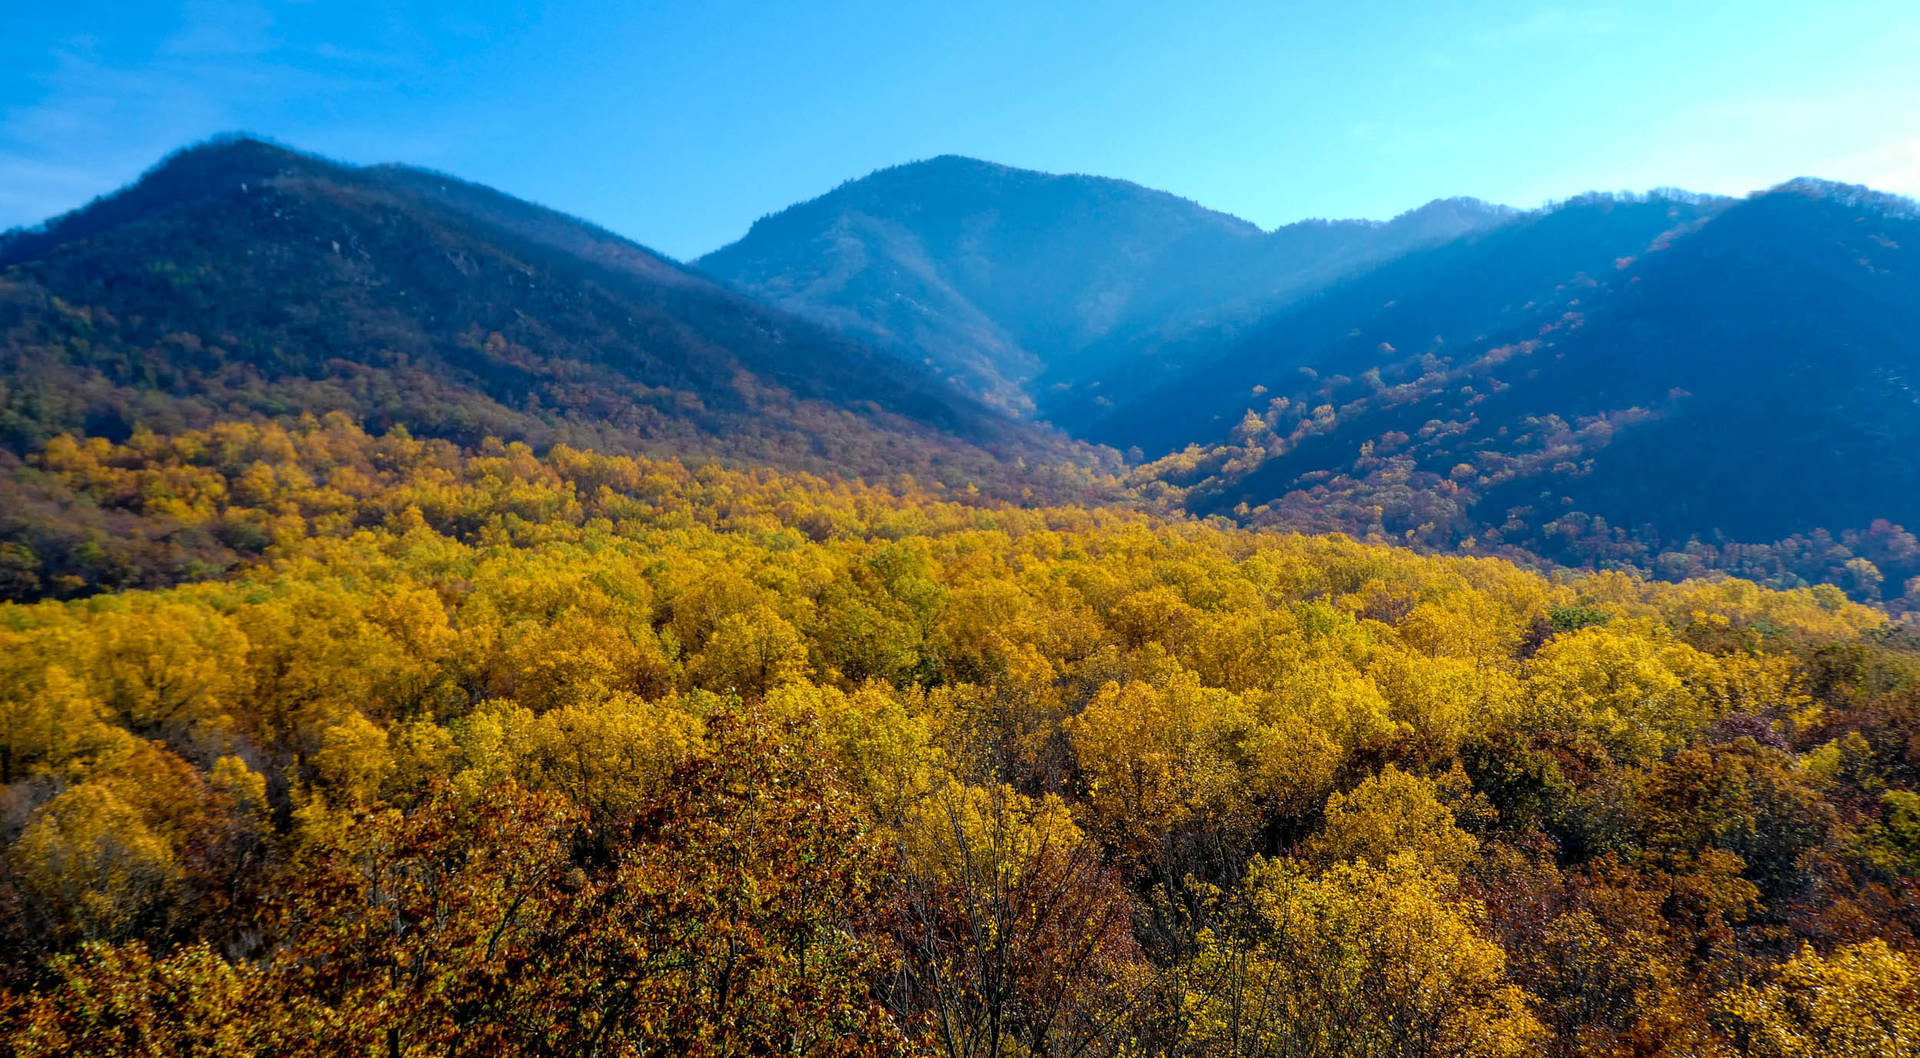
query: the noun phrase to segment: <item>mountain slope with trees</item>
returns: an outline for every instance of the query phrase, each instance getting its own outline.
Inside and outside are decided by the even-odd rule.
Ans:
[[[800,1053],[823,1056],[1411,1054],[1466,1058],[1891,1054],[1913,1037],[1920,986],[1920,649],[1832,587],[1770,592],[1740,581],[1662,584],[1615,573],[1552,579],[1504,563],[1098,508],[979,505],[900,482],[888,487],[587,452],[370,435],[339,417],[331,423],[224,423],[206,431],[53,447],[44,472],[78,497],[272,532],[271,560],[216,581],[0,609],[0,1049],[22,1056]]]
[[[377,428],[392,424],[469,443],[492,436],[687,455],[710,453],[787,466],[881,474],[912,470],[986,482],[999,454],[1065,459],[1070,446],[978,404],[917,367],[736,295],[631,242],[557,213],[442,175],[396,167],[352,168],[243,137],[175,154],[132,187],[46,225],[0,238],[0,323],[5,389],[0,395],[0,436],[16,454],[65,429],[122,438],[138,424],[163,431],[235,414],[345,411]]]
[[[1208,332],[1230,347],[1177,392],[1129,371],[1142,431],[1174,447],[1241,414],[1224,446],[1179,448],[1117,494],[1098,457],[960,396],[910,363],[747,300],[628,241],[500,194],[420,170],[347,168],[246,140],[182,153],[122,195],[0,243],[0,427],[0,882],[0,1053],[18,1057],[801,1054],[822,1058],[1227,1058],[1277,1056],[1840,1058],[1911,1051],[1920,1013],[1920,636],[1837,588],[1524,568],[1497,555],[1424,553],[1384,543],[1409,517],[1537,502],[1539,488],[1691,518],[1677,468],[1723,469],[1741,444],[1787,465],[1692,489],[1762,529],[1756,490],[1867,502],[1859,477],[1796,486],[1829,465],[1905,444],[1913,218],[1902,203],[1812,183],[1748,201],[1591,198],[1390,262],[1253,325]],[[1584,514],[1491,529],[1537,549]],[[1610,479],[1616,452],[1640,461],[1647,491]],[[1854,546],[1920,551],[1890,526]],[[1447,547],[1440,523],[1390,539]],[[1381,538],[1275,531],[1298,521]],[[1099,430],[1127,425],[1087,399]]]
[[[1178,486],[1191,509],[1316,530],[1334,529],[1431,545],[1510,547],[1566,565],[1629,563],[1679,576],[1723,568],[1782,584],[1830,579],[1868,598],[1900,596],[1920,570],[1920,551],[1902,525],[1920,525],[1920,258],[1920,217],[1908,201],[1806,180],[1737,202],[1668,197],[1583,199],[1497,232],[1407,257],[1275,317],[1186,377],[1111,408],[1083,432],[1165,454],[1142,475]]]

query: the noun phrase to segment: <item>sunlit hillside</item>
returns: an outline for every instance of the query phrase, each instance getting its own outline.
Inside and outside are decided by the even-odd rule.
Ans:
[[[1830,586],[1774,593],[1740,581],[1651,583],[1620,574],[1549,578],[1514,566],[1092,506],[1012,507],[897,479],[882,485],[519,445],[373,436],[339,416],[50,445],[36,464],[50,495],[258,543],[255,556],[220,579],[0,608],[0,973],[5,1047],[17,1055],[208,1054],[1789,1055],[1840,1025],[1914,1025],[1920,965],[1907,951],[1920,920],[1920,643]]]

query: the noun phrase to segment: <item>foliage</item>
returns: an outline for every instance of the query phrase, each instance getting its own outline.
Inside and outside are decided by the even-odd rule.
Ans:
[[[1830,1058],[1910,1054],[1920,1039],[1920,965],[1912,955],[1892,950],[1881,940],[1843,947],[1827,959],[1806,948],[1780,968],[1766,984],[1742,988],[1725,999],[1722,1007],[1742,1054],[1764,1057]]]
[[[1248,882],[1251,922],[1226,934],[1201,933],[1198,954],[1186,970],[1188,1028],[1200,1053],[1281,1057],[1327,1055],[1475,1058],[1531,1054],[1543,1035],[1522,991],[1505,979],[1503,951],[1474,928],[1475,907],[1447,895],[1445,882],[1437,882],[1408,861],[1396,858],[1383,867],[1343,862],[1314,877],[1277,860],[1257,866]]]
[[[949,1055],[1701,1053],[1855,1017],[1796,1004],[1803,977],[1866,975],[1850,1011],[1897,992],[1919,928],[1919,652],[1878,613],[1824,590],[1769,591],[1740,581],[1661,583],[1619,573],[1548,577],[1490,558],[1434,557],[1349,539],[1276,534],[1116,507],[1003,505],[902,478],[880,485],[587,452],[370,435],[339,417],[49,445],[36,471],[75,502],[255,528],[270,543],[202,580],[0,606],[0,1037],[19,1053],[944,1053]]]

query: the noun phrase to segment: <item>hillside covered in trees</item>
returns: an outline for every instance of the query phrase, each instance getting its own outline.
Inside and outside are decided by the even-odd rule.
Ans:
[[[959,503],[904,480],[882,487],[584,452],[370,435],[338,417],[56,446],[44,468],[77,495],[141,497],[185,520],[254,524],[274,539],[268,561],[221,581],[0,608],[1,987],[5,1046],[18,1055],[582,1053],[1504,1055],[1856,1055],[1912,1037],[1920,987],[1920,758],[1920,644],[1831,587],[1775,593],[1740,582],[1658,584],[1615,573],[1554,580],[1504,564],[1092,508]]]
[[[1779,584],[1832,581],[1861,598],[1896,600],[1920,586],[1920,547],[1904,527],[1920,523],[1920,398],[1912,382],[1920,362],[1920,214],[1909,201],[1807,181],[1734,203],[1673,197],[1586,199],[1483,237],[1410,257],[1283,315],[1180,383],[1114,406],[1088,437],[1136,436],[1143,423],[1172,451],[1140,472],[1178,488],[1188,509],[1312,531],[1338,530],[1447,548],[1467,545],[1569,565],[1634,565],[1673,577],[1725,570]]]
[[[691,457],[716,456],[791,468],[881,475],[904,471],[1015,494],[1046,475],[1011,482],[1003,463],[1098,463],[1098,454],[983,407],[918,367],[732,293],[633,243],[569,217],[439,174],[395,166],[349,167],[244,137],[178,151],[131,187],[39,227],[0,236],[0,445],[19,456],[64,431],[124,440],[136,426],[163,431],[205,426],[224,418],[343,411],[377,428],[393,425],[471,445],[489,437]]]
[[[1179,199],[1116,181],[1038,174],[946,157],[880,172],[757,223],[746,237],[699,262],[743,289],[941,367],[962,384],[980,385],[975,361],[1000,365],[999,402],[1135,457],[1135,484],[1198,515],[1584,568],[1627,568],[1670,578],[1726,571],[1777,586],[1834,582],[1860,600],[1918,607],[1920,452],[1920,273],[1912,263],[1920,206],[1861,188],[1803,179],[1742,200],[1665,190],[1648,195],[1588,195],[1524,214],[1462,199],[1437,202],[1387,223],[1309,222],[1266,233]]]

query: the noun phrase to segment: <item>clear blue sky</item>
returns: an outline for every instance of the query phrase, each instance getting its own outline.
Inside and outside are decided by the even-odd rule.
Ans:
[[[223,130],[245,129],[352,162],[400,160],[446,170],[585,217],[677,257],[692,257],[738,237],[755,218],[886,164],[955,152],[1025,167],[1113,175],[1178,193],[1269,227],[1308,216],[1388,216],[1435,197],[1465,194],[1527,207],[1585,190],[1674,186],[1736,194],[1805,174],[1920,194],[1920,3],[1915,0],[1697,0],[1549,5],[1502,2],[1236,2],[808,0],[778,3],[465,0],[459,3],[0,0],[0,227],[34,222],[125,183],[172,148]]]

